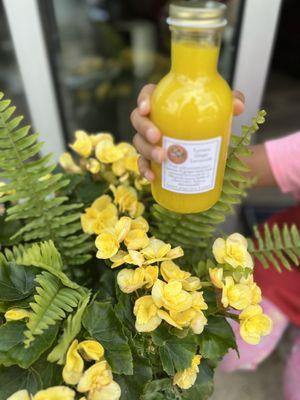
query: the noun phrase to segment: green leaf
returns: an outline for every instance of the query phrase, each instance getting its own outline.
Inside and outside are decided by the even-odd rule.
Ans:
[[[172,390],[172,382],[170,378],[164,378],[166,379],[162,379],[154,380],[150,382],[145,386],[144,394],[141,399],[142,400],[160,400],[160,399],[164,400],[165,398],[163,392]]]
[[[18,265],[14,262],[8,262],[10,263],[3,262],[3,257],[2,260],[0,258],[0,301],[17,301],[25,298],[32,294],[35,286],[35,270],[31,268],[26,268],[22,266]]]
[[[42,388],[45,389],[49,387],[54,386],[60,385],[63,383],[62,374],[62,367],[57,365],[57,364],[50,363],[43,357],[42,357],[32,366],[34,370],[38,371],[42,382]]]
[[[135,319],[133,313],[133,306],[131,297],[124,293],[120,291],[119,290],[118,297],[118,301],[115,307],[115,310],[116,314],[122,323],[128,330],[130,332],[135,332]]]
[[[26,327],[25,323],[16,321],[8,322],[0,327],[0,365],[3,365],[7,367],[16,364],[23,368],[28,368],[36,361],[37,361],[42,354],[51,347],[58,333],[58,327],[56,326],[51,327],[42,335],[40,335],[30,347],[25,349],[24,344],[24,332]]]
[[[0,217],[0,224],[1,228],[0,233],[0,242],[1,246],[10,246],[17,243],[19,241],[10,239],[21,227],[22,226],[20,221],[5,221],[6,215],[4,215]]]
[[[61,365],[65,362],[65,356],[69,347],[71,343],[76,337],[80,332],[82,324],[82,320],[83,314],[86,308],[90,298],[90,292],[79,303],[77,311],[73,314],[69,315],[68,319],[66,320],[64,329],[63,333],[59,339],[58,343],[51,352],[48,356],[48,361],[53,363],[56,362]]]
[[[99,341],[103,346],[105,350],[105,356],[114,373],[118,374],[133,375],[133,364],[131,351],[126,337],[123,332],[122,325],[117,317],[111,304],[107,302],[95,302],[89,306],[85,312],[83,319],[83,325],[91,337]]]
[[[205,400],[209,399],[212,394],[213,390],[213,377],[214,373],[212,369],[206,360],[202,360],[199,366],[199,372],[197,376],[197,380],[190,390],[184,390],[182,394],[183,398],[190,400]]]
[[[230,325],[224,317],[209,316],[208,320],[208,324],[206,325],[202,334],[197,336],[200,349],[200,354],[204,357],[210,359],[220,359],[228,352],[229,348],[237,349],[235,338],[234,334]]]
[[[185,369],[191,366],[193,356],[196,354],[196,348],[195,335],[189,335],[184,338],[178,338],[177,336],[171,335],[167,328],[162,326],[152,332],[152,337],[153,341],[159,348],[159,352],[164,371],[169,375],[174,375],[176,371],[180,371]]]
[[[144,388],[147,382],[149,382],[152,378],[152,373],[151,366],[149,360],[134,353],[134,363],[133,376],[125,376],[119,375],[115,377],[115,379],[121,387],[121,400],[140,400],[141,396],[144,391]]]
[[[33,394],[42,389],[43,385],[41,378],[37,370],[33,368],[26,369],[24,370],[17,366],[13,366],[8,368],[0,367],[0,400],[7,400],[7,398],[16,392],[20,390],[26,389]]]

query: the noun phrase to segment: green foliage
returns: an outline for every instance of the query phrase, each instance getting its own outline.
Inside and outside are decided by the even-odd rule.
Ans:
[[[22,245],[15,246],[11,249],[5,249],[5,256],[0,253],[0,260],[4,263],[8,261],[17,263],[23,266],[27,266],[29,267],[33,266],[49,272],[56,277],[61,280],[62,284],[68,287],[76,289],[80,286],[73,282],[68,278],[66,274],[61,271],[62,267],[62,262],[61,257],[54,245],[52,241],[48,242],[40,243],[36,243],[31,246],[27,246],[25,247]]]
[[[62,334],[57,344],[48,356],[48,361],[54,363],[52,362],[56,362],[59,364],[64,364],[65,360],[65,356],[69,347],[72,342],[81,331],[83,314],[89,302],[90,298],[90,293],[87,293],[85,297],[82,298],[79,302],[78,309],[74,314],[70,314],[65,322],[65,326]]]
[[[196,214],[178,214],[165,209],[156,203],[152,209],[151,214],[154,221],[152,231],[155,236],[170,243],[174,246],[181,245],[185,250],[192,249],[194,253],[197,248],[207,248],[209,240],[212,238],[218,225],[225,221],[226,214],[232,213],[234,205],[240,203],[245,193],[245,189],[249,184],[249,179],[244,176],[244,173],[248,171],[247,167],[240,159],[241,156],[246,156],[252,153],[248,148],[252,136],[259,128],[259,124],[264,123],[266,112],[261,110],[253,120],[251,126],[242,126],[242,136],[232,135],[227,161],[222,192],[218,201],[210,210]]]
[[[28,348],[30,344],[34,339],[35,336],[40,335],[51,326],[56,324],[56,322],[66,318],[66,313],[70,313],[77,307],[83,293],[79,290],[72,289],[68,287],[64,287],[59,279],[47,272],[43,272],[35,278],[38,285],[36,288],[37,293],[34,297],[35,302],[29,304],[33,312],[27,324],[27,329],[24,334],[26,336],[25,345]]]
[[[17,391],[21,390],[26,389],[32,393],[34,393],[43,388],[43,382],[40,375],[36,369],[32,367],[27,369],[23,369],[17,366],[13,366],[8,368],[0,367],[0,400],[7,400],[8,397]]]
[[[31,268],[26,268],[20,265],[18,265],[13,261],[8,263],[0,252],[0,302],[15,302],[26,298],[32,294],[34,290],[35,284],[35,271]]]
[[[196,353],[197,347],[195,339],[195,335],[188,335],[182,338],[176,336],[171,334],[169,330],[165,326],[161,326],[152,333],[152,337],[154,344],[158,346],[159,352],[160,357],[164,371],[169,375],[174,375],[176,371],[180,371],[191,366],[193,357]]]
[[[23,225],[11,238],[29,242],[48,239],[53,240],[66,261],[71,264],[82,264],[90,258],[88,254],[91,248],[88,237],[80,232],[80,212],[76,211],[80,209],[81,204],[67,204],[68,198],[64,196],[55,197],[56,193],[68,184],[68,180],[64,179],[62,174],[51,174],[55,168],[55,164],[49,164],[51,154],[37,159],[43,144],[37,142],[38,134],[30,134],[30,126],[20,126],[23,117],[12,117],[16,108],[10,105],[10,100],[3,100],[4,95],[0,91],[0,161],[1,177],[10,181],[4,187],[0,187],[0,193],[4,193],[0,201],[11,203],[7,210],[7,221],[22,221]]]
[[[279,225],[274,225],[271,229],[266,223],[261,233],[256,226],[254,229],[255,241],[251,239],[248,239],[249,245],[249,252],[260,261],[264,268],[275,267],[280,272],[282,271],[281,266],[291,271],[292,265],[300,266],[300,236],[298,228],[293,224],[290,228],[285,224],[282,229],[277,226]]]
[[[25,323],[16,321],[8,322],[0,327],[0,365],[9,366],[18,365],[22,368],[28,368],[41,357],[42,354],[51,347],[57,335],[58,330],[58,326],[53,326],[47,330],[44,334],[39,336],[31,346],[27,348],[24,347],[24,334],[26,327]]]
[[[200,352],[203,357],[210,359],[220,359],[227,353],[230,348],[237,349],[235,338],[234,334],[230,325],[224,317],[210,316],[208,319],[208,323],[205,327],[203,333],[197,337],[200,348]]]
[[[112,305],[108,302],[98,302],[96,301],[88,307],[83,318],[83,325],[88,332],[90,336],[99,341],[103,346],[105,350],[105,356],[114,373],[118,374],[133,375],[133,363],[131,350],[128,343],[128,340],[123,331],[123,328],[121,323],[117,317]]]
[[[120,400],[140,400],[142,394],[144,390],[144,385],[152,379],[152,373],[150,361],[147,358],[139,356],[138,354],[134,354],[133,369],[133,376],[123,375],[117,375],[116,380],[121,387],[121,396]]]

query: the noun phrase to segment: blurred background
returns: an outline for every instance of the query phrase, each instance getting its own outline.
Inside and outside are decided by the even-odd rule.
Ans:
[[[0,0],[0,87],[13,101],[46,142],[45,151],[52,151],[56,159],[73,138],[73,132],[77,129],[85,129],[92,132],[110,131],[120,140],[131,140],[133,133],[129,119],[130,112],[135,107],[137,94],[146,82],[157,82],[169,69],[170,34],[165,21],[167,10],[167,0]],[[219,70],[232,86],[244,92],[247,101],[245,114],[234,122],[234,131],[238,134],[241,124],[249,122],[259,108],[265,108],[268,113],[267,122],[257,137],[258,142],[284,135],[300,129],[300,26],[299,21],[300,5],[298,0],[224,0],[228,7],[228,24],[224,31]],[[218,375],[215,400],[224,399],[225,395],[231,399],[282,399],[280,379],[274,381],[274,370],[278,377],[283,363],[277,352],[257,373],[247,374]],[[248,233],[251,226],[278,210],[293,204],[293,200],[272,189],[252,190],[239,211],[239,218],[231,221],[231,227],[238,222],[244,232]]]

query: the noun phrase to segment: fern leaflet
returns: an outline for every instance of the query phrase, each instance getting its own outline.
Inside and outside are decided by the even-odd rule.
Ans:
[[[90,257],[91,244],[87,236],[81,233],[80,216],[80,204],[67,204],[68,198],[64,196],[54,197],[57,192],[68,184],[68,180],[64,179],[62,174],[52,174],[57,165],[49,163],[51,154],[36,160],[43,144],[37,142],[38,134],[29,134],[30,130],[29,126],[20,127],[23,117],[13,117],[16,108],[10,105],[10,100],[3,100],[4,95],[0,91],[0,167],[1,171],[0,176],[9,181],[6,185],[0,188],[0,193],[4,194],[0,201],[12,203],[7,210],[7,220],[22,220],[24,226],[13,236],[27,242],[51,239],[59,249],[66,262],[72,264],[80,264],[86,262]]]
[[[249,252],[266,268],[273,266],[280,272],[282,271],[281,266],[285,267],[286,269],[291,270],[293,265],[298,266],[300,265],[300,234],[298,228],[294,225],[290,228],[285,224],[281,230],[276,224],[271,229],[266,223],[261,233],[256,226],[254,230],[255,241],[248,239],[249,245]]]
[[[30,306],[33,312],[27,323],[27,329],[24,334],[26,338],[24,342],[26,347],[29,347],[30,343],[33,341],[35,336],[40,335],[51,326],[56,324],[59,321],[65,318],[67,313],[71,313],[77,306],[82,297],[82,291],[64,287],[59,279],[48,272],[43,272],[35,278],[39,286],[35,287],[37,293],[34,297],[35,302],[30,303]]]

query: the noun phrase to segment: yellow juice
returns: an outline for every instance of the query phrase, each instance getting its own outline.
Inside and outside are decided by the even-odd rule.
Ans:
[[[172,45],[172,65],[171,70],[159,83],[151,99],[151,119],[163,134],[162,144],[166,154],[166,161],[161,165],[153,163],[152,168],[155,174],[155,180],[152,185],[152,193],[156,201],[165,208],[180,213],[194,213],[204,211],[212,207],[219,198],[222,187],[232,120],[233,102],[231,90],[225,80],[218,74],[217,67],[219,52],[219,47],[205,43],[196,43],[192,40],[173,40]]]

